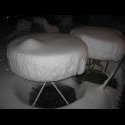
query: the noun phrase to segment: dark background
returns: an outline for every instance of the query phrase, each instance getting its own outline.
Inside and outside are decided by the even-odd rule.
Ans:
[[[73,20],[74,27],[88,25],[101,26],[105,26],[115,28],[121,30],[125,35],[125,15],[100,15],[102,14],[98,15],[93,15],[89,14],[87,15],[83,14],[85,15],[70,15],[68,16],[72,16]],[[11,15],[7,14],[9,15],[5,14],[1,14],[3,15],[0,15],[0,37],[3,34],[10,34],[14,29],[15,31],[15,28],[19,19],[23,19],[22,18],[27,20],[32,21],[34,17],[41,17],[46,18],[49,23],[54,25],[58,25],[59,22],[58,21],[55,17],[55,15],[45,15],[39,14],[35,15],[37,14],[31,15],[32,14],[28,15],[17,15],[19,14],[14,15],[10,14]],[[65,15],[61,15],[59,16],[63,16]]]
[[[86,24],[88,23],[91,17],[92,16],[94,16],[99,19],[98,23],[100,21],[104,22],[105,21],[107,20],[107,24],[108,23],[115,21],[120,22],[124,24],[125,24],[125,15],[72,15],[73,16],[73,20],[75,23],[79,23]],[[28,20],[32,20],[32,18],[36,16],[40,16],[46,18],[48,19],[46,20],[50,20],[49,21],[54,23],[54,20],[56,23],[56,20],[54,18],[55,15],[0,15],[0,23],[9,24],[15,24],[17,21],[18,20],[21,18],[24,18]],[[8,17],[10,18],[7,18]],[[105,20],[104,19],[105,17]]]

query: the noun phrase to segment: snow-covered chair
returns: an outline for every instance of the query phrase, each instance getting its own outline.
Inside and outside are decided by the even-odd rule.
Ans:
[[[104,27],[86,26],[82,27],[72,29],[71,34],[79,38],[86,43],[86,44],[88,48],[88,63],[89,69],[97,69],[101,71],[108,77],[110,77],[113,72],[116,68],[124,56],[125,54],[125,39],[122,33],[119,31],[115,29]],[[121,93],[124,85],[123,69],[120,66],[120,68],[115,75],[114,78],[117,79],[118,85],[117,89],[119,93]],[[119,94],[116,91],[117,95],[115,98],[119,98]],[[113,95],[113,92],[109,94]],[[114,102],[112,102],[112,105],[114,105]],[[98,77],[97,78],[98,80]]]

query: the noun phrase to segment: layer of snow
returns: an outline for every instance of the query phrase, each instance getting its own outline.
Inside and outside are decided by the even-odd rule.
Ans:
[[[79,39],[75,37],[69,35],[59,34],[32,34],[30,35],[18,38],[10,43],[9,47],[8,45],[7,55],[12,72],[13,72],[22,77],[29,80],[38,81],[55,81],[62,80],[77,74],[82,74],[85,70],[88,55],[87,52],[87,48],[85,44]]]
[[[28,104],[29,96],[29,92],[31,91],[32,85],[33,83],[29,81],[27,81],[17,76],[10,72],[4,70],[0,68],[0,77],[1,75],[0,80],[0,109],[32,109],[32,107]]]
[[[86,81],[77,88],[76,92],[78,100],[75,102],[67,106],[63,107],[60,108],[63,109],[111,109],[113,104],[111,103],[113,103],[114,95],[116,92],[115,90],[113,91],[111,87],[110,90],[110,91],[114,92],[113,93],[112,95],[107,94],[100,86],[101,85],[98,85],[94,83],[88,82]]]
[[[31,81],[25,80],[15,75],[10,72],[5,71],[0,69],[0,76],[1,74],[0,81],[0,109],[32,109],[32,105],[31,107],[28,103],[29,97],[29,93],[31,92],[31,88],[35,85],[36,85],[35,83]],[[105,109],[112,108],[113,104],[115,101],[115,97],[117,97],[117,90],[115,90],[111,88],[107,88],[106,92],[102,90],[98,85],[88,82],[86,82],[81,85],[77,86],[76,92],[78,99],[78,100],[71,104],[67,106],[60,108],[67,109]],[[61,82],[65,82],[67,81],[63,81]]]
[[[97,59],[102,60],[112,60],[117,61],[121,59],[125,53],[125,40],[121,32],[118,31],[113,29],[101,27],[87,26],[89,27],[85,26],[87,27],[76,28],[71,31],[71,35],[72,34],[78,37],[86,43],[88,47],[88,54],[89,58]]]

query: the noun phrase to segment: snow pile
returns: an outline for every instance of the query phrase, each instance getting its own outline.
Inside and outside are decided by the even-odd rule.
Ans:
[[[69,77],[78,74],[82,74],[85,70],[85,68],[87,60],[87,48],[85,44],[79,39],[75,37],[62,34],[38,34],[36,35],[34,34],[18,38],[11,42],[7,50],[7,55],[9,62],[11,70],[18,75],[26,79],[36,81],[56,81],[68,78]]]
[[[89,58],[97,59],[102,60],[110,60],[117,61],[121,59],[125,53],[125,40],[121,32],[118,31],[113,29],[101,27],[83,27],[81,28],[76,28],[71,31],[71,35],[72,34],[78,37],[86,43],[88,47],[88,54]]]

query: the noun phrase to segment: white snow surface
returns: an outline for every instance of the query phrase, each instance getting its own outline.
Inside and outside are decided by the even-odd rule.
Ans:
[[[86,45],[79,39],[75,37],[70,35],[60,34],[32,34],[30,35],[24,36],[16,39],[11,42],[8,47],[7,51],[7,55],[11,70],[16,74],[21,77],[29,80],[36,81],[55,81],[62,80],[77,74],[82,74],[85,70],[87,59],[88,58],[87,49]]]
[[[25,80],[10,72],[0,69],[0,76],[1,74],[0,81],[0,109],[32,109],[33,107],[29,105],[28,101],[29,99],[29,93],[30,93],[33,86],[35,85],[37,86],[38,84],[39,83],[35,84],[35,82]],[[114,102],[113,94],[117,93],[115,92],[111,89],[109,90],[114,92],[112,93],[111,91],[111,96],[109,98],[109,95],[110,93],[106,93],[101,89],[99,85],[94,84],[92,83],[86,82],[76,87],[75,88],[78,99],[78,100],[71,104],[60,108],[65,109],[110,109],[112,106],[113,101]],[[70,77],[69,81],[72,81]],[[111,100],[110,98],[111,97]]]
[[[89,58],[103,60],[109,60],[118,61],[122,58],[125,53],[125,40],[121,32],[115,29],[104,27],[87,26],[83,27],[77,28],[72,29],[71,34],[76,36],[82,40],[87,44],[88,48],[88,54]]]

